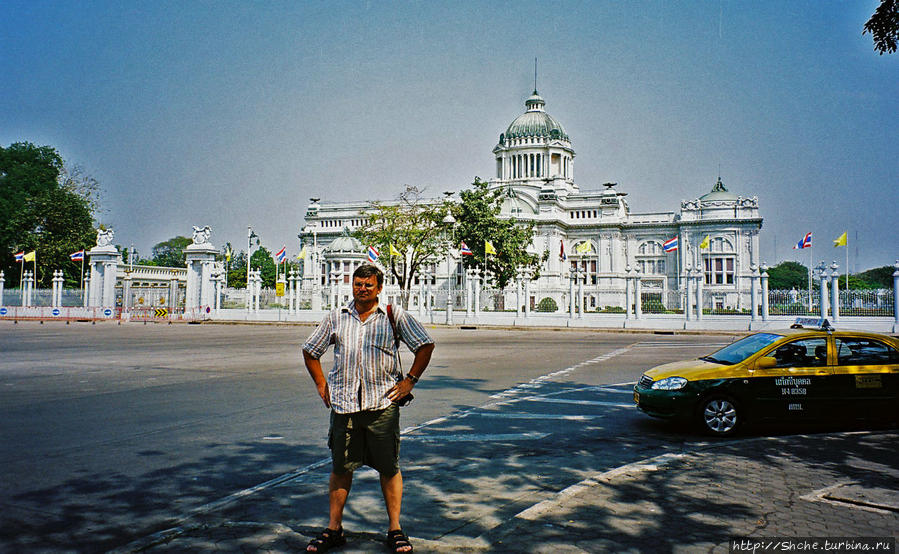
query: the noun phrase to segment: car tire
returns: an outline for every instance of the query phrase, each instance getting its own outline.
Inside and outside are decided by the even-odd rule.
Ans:
[[[721,437],[733,435],[742,423],[742,414],[734,400],[730,396],[719,394],[712,394],[701,401],[698,415],[701,426],[706,433]]]

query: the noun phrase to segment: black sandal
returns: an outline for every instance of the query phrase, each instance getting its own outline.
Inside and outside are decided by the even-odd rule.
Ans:
[[[413,548],[408,538],[402,530],[398,529],[399,530],[388,531],[386,541],[387,545],[393,552],[406,553],[412,552]],[[404,551],[399,549],[405,547],[409,547],[409,549]]]
[[[331,549],[342,546],[347,543],[344,535],[342,525],[337,531],[333,530],[329,528],[325,528],[319,535],[319,536],[309,542],[307,546],[307,552],[314,552],[319,553],[326,552]],[[315,547],[315,551],[308,551],[309,546]]]

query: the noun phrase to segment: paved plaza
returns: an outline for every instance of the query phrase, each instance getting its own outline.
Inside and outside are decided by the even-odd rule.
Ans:
[[[739,537],[899,537],[899,463],[896,459],[897,430],[828,428],[759,429],[729,440],[711,440],[688,429],[649,419],[633,407],[631,385],[648,366],[707,353],[733,339],[728,335],[663,335],[562,330],[434,329],[438,347],[411,406],[403,409],[402,463],[406,485],[402,521],[418,552],[662,552],[727,551],[730,541]],[[10,551],[283,552],[300,550],[325,523],[328,453],[325,444],[327,416],[298,357],[298,344],[312,329],[308,326],[73,324],[4,323],[0,330],[0,403],[3,421],[0,455],[6,473],[0,494],[3,509],[0,549]],[[375,472],[359,471],[344,520],[350,542],[341,552],[382,552],[385,517]]]

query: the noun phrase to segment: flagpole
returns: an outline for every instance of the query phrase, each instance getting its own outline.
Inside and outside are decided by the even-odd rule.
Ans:
[[[82,289],[82,303],[83,303],[85,291],[84,290],[84,253],[82,253],[81,258],[81,279],[79,284],[81,289]]]
[[[809,265],[807,270],[808,284],[809,298],[808,296],[809,306],[809,312],[813,311],[812,310],[812,275],[813,253],[813,242],[809,249]]]
[[[847,233],[846,254],[846,286],[845,288],[847,292],[849,289],[849,254],[848,237],[848,233]]]
[[[682,281],[681,282],[680,265],[680,249],[678,248],[675,252],[676,267],[677,285],[677,289],[680,290]],[[678,237],[678,241],[680,241],[680,237]]]

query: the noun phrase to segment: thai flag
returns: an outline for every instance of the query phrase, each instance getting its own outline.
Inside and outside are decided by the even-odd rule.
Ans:
[[[675,251],[678,249],[678,237],[676,236],[668,240],[663,243],[663,251],[667,253]]]
[[[567,255],[565,254],[564,247],[564,242],[560,242],[560,250],[559,259],[564,262],[567,258]]]
[[[473,256],[473,253],[466,244],[465,242],[461,242],[460,247],[460,255],[466,255]]]
[[[803,249],[812,246],[812,233],[810,232],[805,235],[805,237],[796,244],[792,249]]]
[[[368,246],[367,251],[368,258],[370,262],[374,263],[378,261],[380,255],[378,251],[372,246]]]
[[[82,250],[70,254],[70,260],[75,261],[83,261],[84,259],[85,252],[82,248]]]
[[[23,250],[22,252],[16,253],[14,255],[16,262],[24,262],[24,256],[25,254]]]
[[[285,246],[275,254],[278,264],[283,263],[286,259],[287,255],[286,254],[286,246]]]

